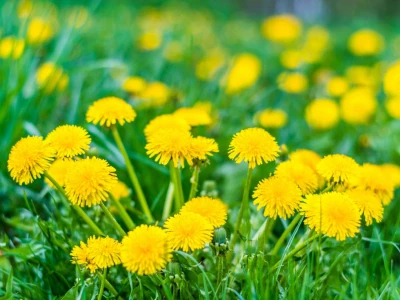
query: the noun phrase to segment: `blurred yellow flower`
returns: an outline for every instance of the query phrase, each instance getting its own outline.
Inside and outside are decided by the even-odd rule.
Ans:
[[[275,219],[278,217],[285,219],[292,216],[299,207],[302,193],[296,183],[288,179],[275,176],[260,181],[253,193],[254,204],[258,205],[257,210],[259,210],[264,207],[264,216]]]
[[[150,121],[147,125],[144,130],[144,133],[146,137],[147,140],[149,136],[150,136],[157,133],[161,130],[167,129],[179,131],[190,131],[191,127],[185,120],[173,114],[166,114],[157,117]]]
[[[383,217],[383,207],[381,202],[379,198],[371,191],[366,190],[359,188],[350,190],[346,191],[346,193],[354,202],[359,208],[361,212],[365,219],[366,225],[368,226],[372,224],[373,218],[378,223],[382,221]]]
[[[317,172],[317,165],[321,159],[321,156],[319,155],[315,152],[311,150],[303,149],[299,149],[289,154],[289,157],[291,161],[298,162],[308,166],[316,172]]]
[[[303,92],[307,89],[308,85],[308,80],[306,76],[304,74],[296,72],[290,73],[288,73],[284,72],[286,73],[281,73],[278,77],[277,81],[279,88],[288,93],[293,94],[298,94]]]
[[[240,164],[243,161],[249,163],[249,168],[255,168],[255,166],[275,160],[278,156],[280,150],[275,138],[262,128],[248,128],[236,133],[233,137],[228,149],[229,158]]]
[[[41,176],[50,167],[55,155],[55,149],[46,141],[44,141],[42,137],[34,136],[28,136],[28,137],[20,139],[11,149],[8,160],[8,170],[14,181],[21,185],[30,183]]]
[[[181,249],[186,252],[204,248],[206,243],[210,243],[212,241],[213,231],[213,225],[205,218],[199,214],[191,212],[183,212],[167,218],[164,227],[167,233],[168,239],[171,244],[172,249],[176,250]]]
[[[349,86],[348,82],[345,78],[340,76],[336,76],[336,77],[331,78],[328,82],[326,86],[326,92],[327,92],[329,96],[335,97],[339,97],[341,96],[348,90]]]
[[[225,56],[223,52],[219,49],[215,49],[213,50],[212,50],[196,64],[196,75],[199,79],[206,80],[211,80],[222,67],[224,65],[225,61]]]
[[[373,30],[367,29],[362,29],[353,33],[350,37],[348,43],[349,50],[356,56],[363,56],[376,55],[382,52],[384,45],[384,41],[382,36],[377,32]]]
[[[348,82],[357,86],[363,86],[372,88],[376,88],[379,79],[381,78],[375,78],[374,69],[369,67],[363,66],[359,66],[355,65],[357,66],[351,66],[346,69],[346,78]]]
[[[35,18],[30,21],[30,22],[28,26],[27,33],[27,42],[34,45],[39,44],[45,43],[51,39],[54,35],[54,30],[51,25],[48,21],[41,18]]]
[[[48,134],[46,140],[56,151],[58,158],[68,157],[69,158],[79,155],[84,154],[90,147],[91,139],[87,131],[83,128],[79,126],[71,125],[63,125],[58,127]]]
[[[89,108],[86,114],[86,121],[95,124],[99,124],[102,126],[110,127],[117,124],[117,121],[121,126],[127,123],[133,122],[136,117],[136,113],[132,106],[130,105],[122,99],[115,97],[111,96],[100,99],[94,102]]]
[[[328,99],[316,99],[309,104],[306,108],[305,118],[309,126],[315,129],[325,130],[332,128],[338,124],[340,118],[339,113],[339,109],[338,105],[335,101]]]
[[[123,265],[129,272],[136,273],[139,275],[151,275],[165,268],[167,263],[171,260],[172,256],[171,252],[171,248],[168,241],[166,232],[161,228],[157,226],[140,225],[128,233],[128,235],[123,238],[121,249],[121,260]]]
[[[262,23],[261,30],[262,33],[265,38],[274,42],[280,43],[284,44],[291,43],[298,39],[301,33],[302,29],[302,25],[300,20],[293,15],[283,14],[279,15],[272,16],[268,18]]]
[[[173,114],[178,117],[185,120],[190,126],[194,126],[209,125],[212,123],[211,115],[205,110],[203,108],[197,107],[184,107],[176,110]]]
[[[108,193],[111,192],[117,182],[117,178],[115,173],[115,169],[109,165],[107,161],[96,157],[89,157],[74,162],[70,169],[68,171],[65,178],[65,191],[68,198],[72,204],[83,207],[87,206],[90,207],[108,199]]]
[[[33,5],[32,0],[20,0],[17,9],[17,13],[18,17],[22,19],[25,18],[29,17],[33,9]]]
[[[317,190],[319,186],[318,178],[314,171],[308,166],[297,161],[289,160],[278,164],[274,173],[275,176],[294,182],[300,189],[302,194],[305,195],[313,192]]]
[[[342,154],[334,154],[325,156],[317,165],[317,170],[319,174],[325,178],[329,183],[350,184],[359,178],[361,170],[360,167],[353,158],[347,156]]]
[[[156,31],[149,31],[141,34],[137,41],[137,45],[140,50],[147,51],[152,51],[157,49],[161,46],[162,42],[162,35],[160,32]]]
[[[47,171],[50,176],[62,187],[64,188],[66,175],[69,170],[73,165],[74,161],[73,161],[69,159],[56,159],[51,165]],[[45,182],[52,188],[56,188],[53,184],[49,179],[45,178]]]
[[[312,63],[316,62],[315,58],[320,58],[322,53],[328,48],[330,39],[330,35],[328,30],[324,27],[316,25],[311,27],[307,30],[305,44],[303,48],[303,54],[313,54],[311,55],[305,55],[307,62]],[[314,60],[310,60],[310,58],[314,58]]]
[[[192,144],[191,146],[192,150],[191,150],[193,158],[201,160],[206,160],[208,155],[209,156],[213,156],[212,152],[219,152],[218,145],[214,139],[199,136],[192,139]]]
[[[122,87],[123,90],[133,95],[137,95],[141,93],[146,88],[147,82],[142,78],[138,76],[133,76],[129,77],[123,82]]]
[[[393,164],[388,163],[380,166],[383,172],[392,182],[394,187],[400,187],[400,166]]]
[[[400,96],[400,60],[398,60],[389,67],[386,72],[383,79],[385,93],[390,96]]]
[[[303,58],[303,54],[301,51],[297,50],[286,50],[281,53],[280,58],[280,62],[282,66],[288,69],[296,69],[298,68],[304,63]]]
[[[305,199],[301,204],[301,211],[305,218],[304,223],[317,232],[322,233],[339,241],[343,241],[348,237],[354,237],[359,231],[361,214],[358,206],[346,194],[337,192],[330,192],[330,193],[307,195]]]
[[[223,202],[219,199],[216,199],[208,197],[196,197],[187,202],[181,209],[180,212],[184,214],[189,212],[201,215],[203,217],[215,228],[223,226],[226,222],[227,218],[228,206]]]
[[[163,53],[164,58],[168,61],[174,63],[176,63],[182,61],[183,57],[183,48],[181,44],[179,42],[175,41],[172,41],[167,44]]]
[[[49,94],[55,91],[64,91],[67,86],[69,82],[69,78],[67,74],[63,70],[63,69],[57,66],[53,62],[48,62],[41,65],[38,69],[36,73],[36,81],[38,85],[45,93]]]
[[[225,85],[225,90],[227,94],[234,94],[239,92],[255,84],[259,77],[261,72],[261,62],[258,57],[252,54],[248,53],[242,53],[234,58],[232,66],[229,70],[225,76],[223,80]]]
[[[340,107],[341,115],[344,121],[348,123],[356,125],[367,124],[375,113],[377,106],[377,100],[374,93],[370,88],[364,87],[360,87],[358,88],[354,88],[350,90],[344,94],[340,101]]]
[[[111,193],[113,197],[117,200],[119,200],[122,198],[128,197],[130,194],[130,190],[126,185],[126,184],[121,181],[117,181],[117,182],[113,187],[110,193]]]
[[[261,127],[268,128],[275,128],[277,129],[282,127],[286,125],[287,121],[287,113],[280,109],[266,109],[262,111],[261,111],[256,114],[256,118],[257,122]]]
[[[15,60],[20,58],[24,50],[25,46],[25,41],[22,39],[17,38],[13,36],[7,36],[9,37],[2,38],[0,41],[0,58],[7,59],[7,58],[11,58]]]
[[[153,83],[148,83],[145,88],[140,94],[139,92],[138,98],[143,101],[143,105],[149,107],[159,107],[164,105],[169,99],[171,94],[170,90],[164,83],[160,82],[151,82]]]
[[[387,111],[390,116],[396,119],[400,119],[400,96],[395,96],[397,97],[393,97],[386,100],[385,105]]]

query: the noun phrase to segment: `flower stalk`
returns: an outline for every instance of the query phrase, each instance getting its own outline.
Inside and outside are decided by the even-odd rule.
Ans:
[[[107,268],[104,268],[103,276],[101,278],[101,284],[100,289],[97,300],[101,300],[104,290],[106,277],[107,272]]]
[[[109,192],[109,196],[112,202],[116,207],[120,216],[129,230],[132,230],[135,226],[134,222],[133,221],[129,215],[124,207],[119,200],[116,200],[114,196],[110,193]]]
[[[282,234],[276,243],[272,251],[271,250],[271,255],[276,255],[287,237],[290,233],[296,226],[298,223],[302,221],[302,216],[299,214],[297,214]]]
[[[198,185],[200,169],[200,167],[196,165],[194,165],[193,169],[193,173],[191,179],[190,178],[191,184],[191,188],[188,200],[190,200],[196,196]]]
[[[114,227],[118,232],[121,236],[125,236],[126,234],[126,233],[122,228],[120,225],[115,219],[111,213],[108,209],[104,204],[103,202],[100,202],[100,206],[103,211],[104,212],[106,216],[113,225]]]
[[[175,195],[175,210],[178,211],[184,204],[184,197],[181,178],[180,171],[179,167],[175,167],[172,161],[170,163],[170,174],[172,182],[173,182]]]

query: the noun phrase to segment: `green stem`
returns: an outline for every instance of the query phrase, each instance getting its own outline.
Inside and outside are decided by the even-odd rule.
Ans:
[[[107,268],[105,268],[103,274],[103,276],[101,278],[101,284],[100,289],[97,300],[101,300],[103,294],[105,283],[105,281],[107,273]]]
[[[114,196],[110,193],[109,192],[109,196],[112,202],[116,207],[118,211],[120,216],[129,230],[132,230],[135,226],[134,222],[133,221],[129,215],[124,207],[119,200],[116,200]]]
[[[195,197],[196,197],[197,190],[199,178],[200,168],[199,166],[194,166],[193,171],[193,172],[192,176],[190,180],[192,184],[188,200],[190,200]]]
[[[260,242],[259,240],[258,250],[259,252],[263,252],[268,241],[272,230],[276,221],[276,219],[274,219],[268,218],[266,221],[263,232],[261,233]]]
[[[154,222],[154,219],[152,215],[148,205],[142,189],[136,174],[134,170],[133,166],[130,161],[128,154],[124,146],[116,126],[112,126],[112,133],[116,142],[117,145],[124,159],[126,166],[127,171],[129,176],[131,180],[139,201],[141,207],[149,222]]]
[[[162,217],[162,220],[166,220],[170,215],[171,210],[172,206],[172,201],[174,194],[174,185],[171,181],[170,183],[167,192],[166,199],[164,205]]]
[[[119,293],[117,291],[106,278],[105,280],[105,287],[115,296],[117,296]],[[118,299],[123,299],[120,297],[118,297]]]
[[[302,243],[296,246],[295,249],[294,249],[287,254],[284,259],[278,262],[272,267],[270,268],[269,273],[270,273],[279,268],[279,266],[295,255],[295,254],[299,252],[308,246],[309,243],[316,239],[321,235],[317,234],[314,234],[316,235],[313,235]]]
[[[104,235],[104,234],[101,230],[89,217],[83,210],[80,206],[72,205],[72,207],[78,214],[97,235]],[[45,172],[44,175],[57,189],[64,199],[69,203],[68,198],[64,190],[52,176],[47,173],[49,172]]]
[[[184,198],[180,173],[180,171],[179,167],[175,167],[172,161],[170,163],[170,174],[172,181],[174,185],[175,198],[176,204],[175,202],[176,208],[175,206],[176,211],[179,211],[180,209],[184,204]]]
[[[241,205],[234,230],[233,237],[231,243],[231,247],[234,248],[234,247],[239,235],[239,231],[242,223],[242,219],[243,219],[245,212],[248,217],[248,209],[249,193],[251,181],[251,177],[253,169],[249,167],[248,170],[246,181],[242,198],[242,202]],[[246,231],[246,235],[247,237],[247,233]]]
[[[278,252],[283,243],[287,237],[296,226],[301,219],[302,219],[302,216],[299,214],[297,214],[282,234],[276,243],[272,251],[271,250],[271,255],[276,255]]]
[[[125,236],[126,234],[125,232],[119,224],[115,219],[113,216],[104,204],[103,202],[100,202],[100,206],[107,217],[121,236]]]

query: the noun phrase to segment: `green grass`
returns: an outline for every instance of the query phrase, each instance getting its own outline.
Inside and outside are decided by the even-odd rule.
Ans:
[[[59,31],[51,41],[37,47],[27,46],[20,60],[0,59],[0,299],[95,299],[100,288],[101,278],[98,274],[91,275],[72,264],[69,253],[73,247],[93,234],[71,207],[65,205],[60,196],[40,179],[27,186],[19,186],[11,180],[7,170],[7,160],[11,147],[22,137],[29,135],[46,135],[58,125],[75,123],[88,129],[93,141],[90,153],[108,160],[117,170],[118,179],[130,183],[124,162],[110,131],[85,123],[85,114],[90,103],[104,96],[115,95],[128,100],[129,96],[121,89],[121,80],[129,75],[139,75],[150,81],[162,81],[183,96],[161,108],[139,110],[135,122],[118,128],[141,183],[155,220],[161,220],[165,198],[170,180],[168,167],[161,166],[146,155],[143,128],[155,116],[173,112],[177,107],[190,106],[201,99],[211,101],[219,116],[216,126],[210,128],[196,127],[192,134],[212,137],[218,142],[220,151],[210,159],[210,164],[201,170],[199,186],[200,192],[206,180],[214,182],[218,194],[229,207],[229,219],[225,227],[230,237],[238,214],[247,171],[245,164],[238,165],[228,159],[227,149],[233,134],[244,128],[254,126],[254,113],[269,107],[280,108],[288,113],[288,124],[283,128],[270,131],[280,143],[287,145],[289,151],[302,148],[310,149],[320,154],[345,153],[360,162],[400,164],[400,122],[389,117],[384,108],[385,94],[380,90],[378,94],[379,106],[371,125],[357,127],[341,122],[333,130],[321,132],[310,129],[304,119],[304,108],[313,98],[323,96],[320,85],[313,85],[304,95],[290,95],[276,88],[276,77],[283,70],[279,63],[279,48],[264,40],[259,33],[260,18],[250,18],[230,7],[213,5],[211,27],[229,57],[242,52],[252,52],[262,60],[263,70],[257,84],[235,96],[227,96],[219,85],[219,77],[208,83],[197,79],[194,72],[195,64],[209,50],[208,39],[200,40],[188,33],[189,22],[196,17],[195,12],[206,12],[204,5],[196,4],[192,9],[187,5],[180,6],[175,2],[161,5],[158,9],[174,8],[177,25],[165,31],[164,41],[160,49],[147,53],[137,50],[134,42],[140,34],[138,24],[144,3],[100,1],[88,1],[84,4],[91,16],[91,25],[75,31],[66,25],[66,13],[72,4],[65,2],[58,4]],[[400,236],[398,210],[399,195],[397,191],[394,200],[385,209],[383,223],[364,226],[356,237],[342,242],[329,238],[316,239],[289,259],[284,259],[310,230],[303,224],[296,226],[276,255],[268,254],[291,221],[278,219],[266,239],[266,248],[259,249],[258,240],[246,241],[239,237],[240,245],[233,254],[234,264],[216,255],[210,246],[190,254],[178,251],[174,255],[175,266],[151,276],[139,276],[129,273],[120,265],[109,269],[107,279],[123,299],[400,299]],[[320,63],[303,67],[302,71],[311,79],[318,69],[329,68],[337,74],[343,74],[347,66],[361,64],[370,66],[379,61],[395,61],[396,55],[389,46],[378,58],[362,59],[352,56],[346,48],[346,41],[351,31],[360,27],[356,23],[344,28],[339,23],[327,24],[334,42]],[[64,68],[70,79],[68,88],[63,92],[46,95],[35,85],[36,68],[45,61],[53,61]],[[26,24],[16,16],[18,1],[5,1],[0,4],[1,12],[0,25],[2,36],[25,36]],[[184,59],[179,64],[165,61],[162,53],[169,40],[179,40],[185,48]],[[108,235],[116,238],[115,231],[98,206],[85,210],[92,219]],[[137,225],[146,222],[135,195],[123,202]],[[272,173],[276,164],[271,162],[254,170],[250,189],[251,193],[258,181]],[[252,238],[266,219],[257,211],[250,198]],[[392,21],[359,22],[380,29],[389,44],[395,33],[385,26]],[[189,196],[191,169],[186,167],[182,172],[183,192]],[[235,19],[241,20],[241,31],[228,33],[224,24]],[[117,298],[106,285],[104,296],[110,299]],[[218,264],[224,263],[222,279],[217,278]],[[360,136],[368,136],[369,146],[365,147],[360,143]],[[123,221],[116,218],[125,229]]]

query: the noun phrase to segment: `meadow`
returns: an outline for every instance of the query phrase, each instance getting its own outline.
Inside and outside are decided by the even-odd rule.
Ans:
[[[398,20],[382,20],[359,17],[347,22],[310,22],[292,14],[266,12],[257,16],[249,15],[223,2],[189,3],[169,1],[152,6],[140,1],[22,1],[1,1],[0,43],[0,299],[400,299],[400,224],[399,211],[400,161],[400,40]]]

